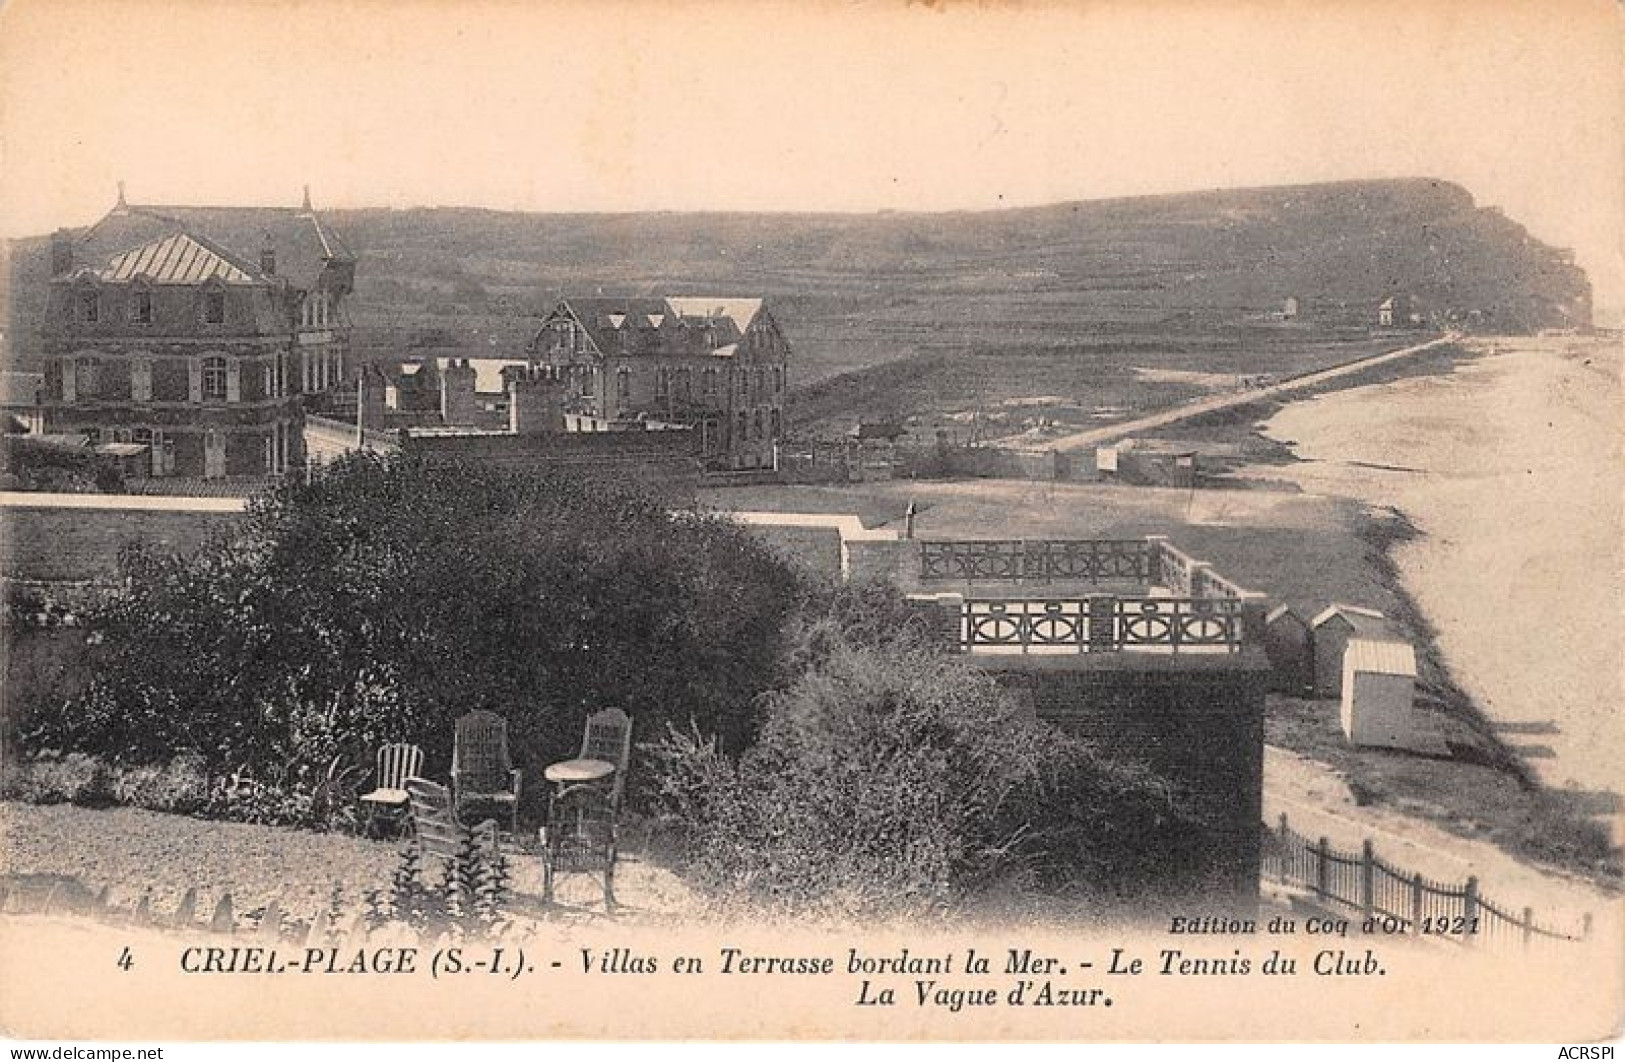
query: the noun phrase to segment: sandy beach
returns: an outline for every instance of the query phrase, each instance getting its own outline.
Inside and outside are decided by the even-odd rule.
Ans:
[[[1622,453],[1621,345],[1577,338],[1503,339],[1474,341],[1476,357],[1448,373],[1337,392],[1287,406],[1266,425],[1269,436],[1290,443],[1303,462],[1269,471],[1315,493],[1350,497],[1403,511],[1424,534],[1399,548],[1395,557],[1403,582],[1437,632],[1439,647],[1454,676],[1545,785],[1583,791],[1587,808],[1617,815],[1625,731],[1620,714],[1625,643],[1625,542],[1621,520],[1625,457]]]

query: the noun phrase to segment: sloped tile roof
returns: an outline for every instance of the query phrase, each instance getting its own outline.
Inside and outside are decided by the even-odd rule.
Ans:
[[[761,310],[764,301],[758,298],[719,297],[587,296],[566,298],[561,305],[583,326],[600,352],[613,352],[621,350],[620,336],[631,330],[655,336],[655,348],[664,353],[712,354],[729,357]]]

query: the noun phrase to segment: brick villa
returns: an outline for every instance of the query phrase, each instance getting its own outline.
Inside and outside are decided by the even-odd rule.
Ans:
[[[299,209],[127,205],[121,186],[118,202],[104,218],[80,234],[60,231],[52,238],[48,308],[42,343],[45,374],[42,401],[46,433],[86,435],[92,443],[122,443],[148,448],[143,463],[154,476],[257,477],[282,473],[304,463],[303,397],[337,389],[352,375],[347,360],[349,326],[343,302],[353,288],[355,256],[305,201]]]
[[[562,373],[569,389],[568,411],[610,422],[650,420],[689,425],[696,431],[699,457],[710,465],[739,469],[772,468],[774,445],[783,434],[789,347],[762,299],[710,297],[599,297],[563,299],[544,319],[526,353]]]

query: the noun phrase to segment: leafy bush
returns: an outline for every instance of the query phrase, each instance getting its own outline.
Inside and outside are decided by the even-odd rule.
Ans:
[[[445,931],[490,935],[507,921],[506,907],[509,897],[509,873],[506,858],[494,844],[479,843],[472,833],[468,833],[453,858],[441,860],[438,875],[428,872],[420,843],[410,839],[401,843],[389,893],[369,895],[368,908],[369,920],[374,927],[394,921],[401,922],[426,935]]]
[[[641,490],[565,471],[528,472],[428,464],[406,456],[355,454],[327,466],[306,481],[289,479],[253,505],[244,534],[184,558],[133,550],[122,559],[128,589],[89,619],[97,644],[95,681],[64,710],[34,717],[21,735],[25,747],[94,751],[125,763],[163,763],[180,751],[196,751],[212,776],[245,775],[223,798],[236,815],[300,821],[319,814],[319,777],[334,762],[367,769],[377,744],[401,739],[422,745],[431,765],[449,762],[454,718],[479,707],[507,716],[514,752],[531,771],[574,752],[585,716],[606,705],[622,706],[648,731],[668,719],[698,718],[733,751],[748,745],[757,729],[756,698],[779,681],[782,631],[803,593],[795,575],[751,535],[724,520],[679,514]]]
[[[957,658],[883,639],[878,645],[853,645],[836,640],[796,682],[767,697],[767,717],[759,743],[735,757],[697,728],[673,729],[653,748],[663,813],[686,833],[689,872],[714,896],[772,908],[819,909],[841,916],[942,912],[1013,881],[1049,887],[1091,876],[1133,879],[1140,854],[1164,844],[1176,850],[1194,834],[1196,822],[1181,810],[1176,790],[1146,770],[1103,762],[1089,749],[1023,711],[986,675]]]
[[[180,755],[164,765],[143,765],[121,769],[110,769],[110,795],[113,803],[165,812],[189,814],[203,811],[210,803],[210,786],[201,757],[194,753]]]
[[[113,794],[110,772],[104,763],[95,757],[80,753],[70,753],[66,755],[46,755],[25,763],[5,765],[5,795],[10,798],[38,804],[69,803],[86,806],[103,806],[112,802]]]

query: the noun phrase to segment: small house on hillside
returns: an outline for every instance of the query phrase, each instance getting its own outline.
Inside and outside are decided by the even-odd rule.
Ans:
[[[1397,294],[1385,298],[1377,307],[1377,323],[1380,328],[1420,328],[1426,324],[1426,317],[1418,300],[1413,296],[1406,294]]]
[[[1356,638],[1379,641],[1399,641],[1391,622],[1379,611],[1357,606],[1334,603],[1315,616],[1311,622],[1314,657],[1314,685],[1317,696],[1332,698],[1339,697],[1342,691],[1343,659],[1349,640]]]

